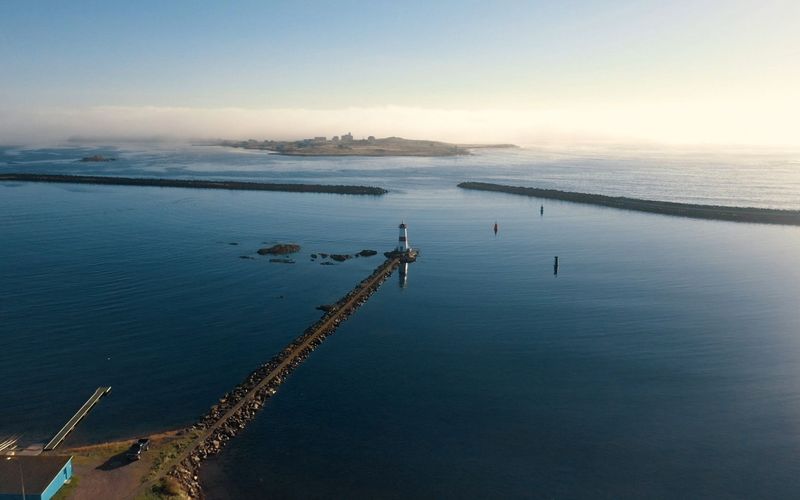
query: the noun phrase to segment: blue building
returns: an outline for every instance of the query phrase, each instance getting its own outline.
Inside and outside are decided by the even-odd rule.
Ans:
[[[72,476],[72,456],[64,456],[41,455],[37,456],[17,456],[0,456],[0,500],[20,500],[24,497],[33,500],[50,500]]]

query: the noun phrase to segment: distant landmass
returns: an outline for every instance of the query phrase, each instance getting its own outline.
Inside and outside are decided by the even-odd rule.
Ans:
[[[214,143],[216,145],[256,150],[263,150],[285,155],[302,156],[447,156],[468,155],[472,149],[487,148],[517,148],[512,144],[456,144],[436,141],[404,139],[399,137],[377,138],[370,136],[365,139],[354,139],[351,133],[340,136],[335,136],[330,139],[326,137],[317,137],[293,141],[256,140],[236,141],[225,140]]]

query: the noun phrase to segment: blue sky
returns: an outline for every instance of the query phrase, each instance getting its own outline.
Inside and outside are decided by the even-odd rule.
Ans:
[[[568,117],[585,122],[579,110],[623,110],[617,121],[633,120],[637,109],[680,108],[706,116],[731,106],[741,106],[740,119],[782,121],[781,109],[795,109],[800,81],[800,2],[784,1],[563,1],[313,2],[87,1],[81,2],[4,0],[0,6],[0,110],[24,120],[25,110],[78,112],[103,107],[152,108],[325,111],[392,107],[461,112],[559,113],[557,127],[569,128]],[[669,132],[654,130],[652,136]]]

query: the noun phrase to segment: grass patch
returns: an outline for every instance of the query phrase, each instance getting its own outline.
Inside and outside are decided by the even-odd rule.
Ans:
[[[158,484],[154,485],[151,490],[137,497],[136,500],[164,500],[168,499],[172,500],[179,499],[184,499],[188,498],[181,488],[177,480],[171,477],[161,478]]]
[[[66,500],[71,496],[78,484],[80,478],[73,476],[68,483],[64,484],[59,490],[52,498],[52,500]]]
[[[143,482],[151,480],[166,472],[166,467],[175,459],[191,444],[200,436],[200,432],[190,432],[185,435],[171,439],[157,448],[158,455],[153,461],[150,471],[147,477],[143,478]]]
[[[95,462],[98,458],[103,459],[107,459],[111,457],[124,452],[131,446],[129,441],[124,442],[118,442],[96,445],[83,448],[77,448],[69,451],[74,456],[73,460],[76,462],[82,463]]]

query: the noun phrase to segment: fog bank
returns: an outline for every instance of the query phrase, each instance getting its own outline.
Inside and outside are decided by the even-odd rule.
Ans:
[[[498,109],[476,110],[431,109],[395,106],[334,109],[271,109],[102,106],[98,107],[0,110],[0,144],[38,144],[63,141],[74,137],[108,138],[231,139],[294,139],[316,136],[331,136],[351,132],[358,138],[370,135],[430,139],[452,142],[508,142],[524,145],[546,142],[605,141],[652,141],[665,143],[698,144],[798,145],[798,138],[789,123],[790,116],[799,110],[766,106],[733,108],[721,105],[676,103],[654,105],[602,106],[570,108],[511,110]]]

